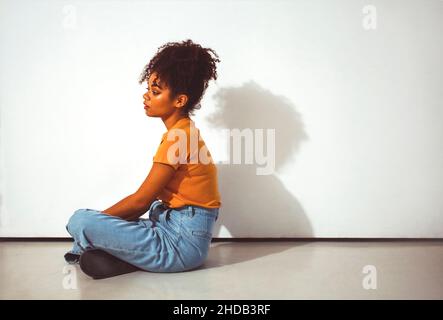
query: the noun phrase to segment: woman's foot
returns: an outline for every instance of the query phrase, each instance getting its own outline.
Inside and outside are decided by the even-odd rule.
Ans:
[[[80,258],[80,267],[83,272],[94,279],[102,279],[115,276],[137,271],[142,270],[102,250],[98,249],[89,249],[82,254]]]
[[[80,262],[80,254],[76,254],[69,252],[64,255],[64,257],[65,261],[70,264],[76,264]]]

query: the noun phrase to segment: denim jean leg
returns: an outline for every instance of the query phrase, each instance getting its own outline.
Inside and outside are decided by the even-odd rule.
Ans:
[[[70,251],[68,252],[70,253],[80,255],[83,253],[83,249],[80,247],[79,246],[75,240],[74,239],[74,243]]]
[[[172,272],[181,271],[183,268],[180,258],[177,254],[170,236],[164,229],[155,227],[153,222],[148,219],[136,221],[127,221],[118,217],[108,215],[101,212],[89,209],[78,209],[71,218],[68,224],[69,231],[76,240],[78,245],[82,250],[86,250],[90,248],[95,248],[103,250],[122,260],[147,271],[158,272]]]
[[[73,244],[72,248],[67,252],[74,254],[81,255],[83,251],[83,249],[79,246],[77,241],[73,234],[70,231],[68,227],[69,227],[69,224],[65,227],[67,231],[73,238]]]

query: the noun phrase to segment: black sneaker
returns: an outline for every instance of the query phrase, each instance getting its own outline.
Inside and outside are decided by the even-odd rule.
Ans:
[[[102,279],[116,276],[137,271],[142,270],[102,250],[98,249],[89,249],[82,254],[80,258],[80,267],[83,272],[94,279]]]
[[[76,264],[80,262],[80,255],[78,254],[74,254],[69,252],[64,255],[64,257],[65,261],[70,264]]]

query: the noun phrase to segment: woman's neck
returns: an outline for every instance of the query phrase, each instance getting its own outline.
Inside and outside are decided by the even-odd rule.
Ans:
[[[189,116],[188,115],[174,114],[166,118],[162,118],[163,122],[164,122],[165,126],[167,129],[168,130],[174,126],[178,121],[185,118],[189,118]]]

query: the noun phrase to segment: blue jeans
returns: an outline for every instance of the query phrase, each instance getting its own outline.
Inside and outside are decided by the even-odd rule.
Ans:
[[[66,229],[74,239],[74,244],[71,253],[80,254],[88,249],[94,248],[103,250],[143,270],[154,272],[179,272],[196,268],[203,264],[207,257],[212,237],[213,228],[219,212],[218,208],[211,209],[189,205],[178,208],[169,208],[159,200],[155,200],[148,209],[149,219],[139,219],[135,221],[129,221],[91,209],[82,209],[76,210],[69,220]]]

